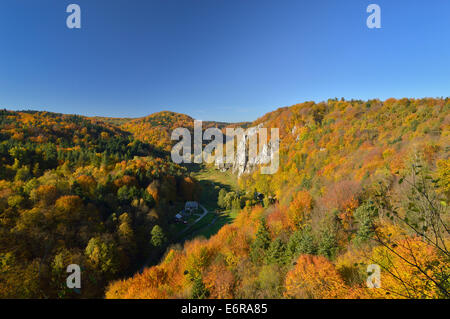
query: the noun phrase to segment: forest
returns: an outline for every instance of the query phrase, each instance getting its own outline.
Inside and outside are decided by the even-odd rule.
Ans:
[[[250,126],[280,127],[280,169],[275,175],[262,175],[256,170],[239,178],[240,192],[227,197],[240,209],[234,222],[221,228],[217,234],[208,239],[196,238],[180,246],[170,247],[160,263],[129,279],[112,282],[106,292],[106,298],[314,298],[318,299],[345,298],[448,298],[450,284],[448,199],[450,194],[449,126],[450,122],[450,99],[422,99],[356,100],[332,99],[321,103],[307,102],[279,109],[262,117]],[[381,288],[372,289],[367,287],[367,267],[374,264],[381,268]],[[221,205],[231,205],[224,199],[228,194],[222,192]],[[263,194],[263,200],[254,200],[253,194]]]
[[[280,169],[274,175],[262,175],[257,168],[251,173],[241,175],[233,187],[219,187],[195,177],[208,178],[213,166],[196,173],[191,167],[173,164],[168,153],[171,147],[170,132],[177,127],[193,127],[193,119],[186,115],[167,111],[136,119],[95,118],[33,111],[0,111],[0,298],[239,298],[311,298],[315,299],[414,298],[450,298],[449,218],[450,174],[450,98],[367,100],[331,99],[320,103],[306,102],[276,110],[250,123],[233,124],[207,121],[206,127],[257,126],[280,129]],[[201,200],[206,195],[218,211],[233,210],[234,216],[215,233],[178,242],[170,224],[180,204],[190,200]],[[66,266],[77,263],[82,269],[82,289],[76,290],[66,288]],[[381,288],[367,288],[368,264],[381,267]],[[223,181],[219,174],[231,174],[216,170],[215,179]]]
[[[156,150],[154,146],[135,139],[131,134],[104,122],[77,116],[38,112],[14,112],[2,110],[0,117],[0,298],[99,298],[104,296],[104,289],[111,280],[133,275],[144,262],[157,262],[160,255],[171,240],[171,234],[167,232],[168,224],[175,213],[175,200],[193,200],[198,190],[197,183],[187,175],[186,169],[172,163],[164,152]],[[66,267],[71,264],[80,265],[82,270],[82,290],[68,289],[66,285]]]

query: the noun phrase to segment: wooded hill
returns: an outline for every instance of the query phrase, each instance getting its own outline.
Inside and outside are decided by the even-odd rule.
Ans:
[[[333,99],[322,103],[306,102],[269,113],[252,124],[280,128],[280,169],[275,175],[261,175],[258,170],[240,178],[240,185],[246,196],[261,192],[264,196],[263,204],[253,200],[238,201],[241,210],[233,224],[224,226],[217,234],[208,240],[198,239],[186,243],[182,249],[176,247],[169,249],[161,263],[129,279],[112,282],[106,292],[106,298],[448,298],[450,285],[449,232],[449,213],[447,205],[450,193],[449,127],[450,121],[450,99],[419,99],[349,101]],[[366,285],[368,264],[379,264],[382,274],[382,288],[369,290]]]
[[[169,232],[169,223],[178,209],[177,203],[198,198],[202,190],[186,168],[172,163],[168,152],[171,148],[170,133],[176,127],[193,128],[193,119],[186,115],[163,111],[140,119],[93,118],[34,111],[0,111],[0,298],[81,298],[96,297],[119,298],[448,298],[450,285],[449,232],[450,161],[449,156],[450,99],[420,99],[349,101],[333,99],[321,103],[307,102],[276,110],[251,123],[243,123],[244,127],[260,125],[280,128],[280,169],[275,175],[261,175],[258,170],[239,178],[239,191],[219,191],[218,206],[239,211],[235,220],[209,239],[197,238],[180,245],[170,247],[174,235]],[[79,263],[83,271],[81,292],[66,288],[66,266]],[[379,264],[382,274],[382,288],[369,290],[366,285],[368,264]],[[209,122],[202,126],[225,128],[236,124]],[[156,266],[149,267],[141,274],[136,273],[142,264],[149,261]]]
[[[194,124],[194,119],[188,115],[167,111],[163,111],[149,115],[146,117],[128,120],[122,122],[120,119],[104,119],[111,123],[121,123],[120,127],[124,130],[132,133],[135,138],[148,143],[162,150],[169,151],[176,141],[171,141],[171,134],[174,129],[179,128],[186,128],[193,132]],[[250,124],[246,122],[236,123],[230,123],[211,121],[204,121],[202,124],[203,129],[214,127],[218,128],[222,130],[228,127],[245,127]]]
[[[168,232],[168,224],[176,213],[175,202],[195,199],[199,190],[196,181],[190,178],[183,167],[174,164],[165,152],[156,150],[154,146],[136,139],[128,132],[99,120],[72,115],[66,115],[43,112],[15,112],[4,110],[0,112],[0,298],[74,298],[103,297],[105,285],[111,280],[131,275],[137,271],[144,262],[156,262],[174,235]],[[71,264],[79,264],[83,269],[82,290],[75,291],[66,287],[66,267]]]

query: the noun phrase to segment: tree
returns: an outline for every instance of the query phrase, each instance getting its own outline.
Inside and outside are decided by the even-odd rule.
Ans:
[[[312,232],[312,228],[309,226],[307,226],[302,229],[298,230],[292,234],[287,245],[287,253],[292,257],[296,257],[300,255],[305,254],[313,255],[317,253],[317,246],[314,238]]]
[[[73,212],[78,210],[83,207],[83,203],[82,199],[78,196],[70,195],[59,197],[55,204],[55,207],[61,211],[65,213]]]
[[[159,180],[153,180],[149,185],[146,190],[152,197],[154,200],[156,204],[158,204],[160,199],[160,184]]]
[[[373,202],[370,201],[365,203],[357,208],[354,214],[355,220],[358,225],[358,229],[355,236],[354,241],[357,245],[368,241],[373,238],[374,234],[375,226],[375,219],[378,215],[378,211],[376,207]]]
[[[227,193],[225,189],[221,189],[219,192],[218,203],[219,207],[226,209],[232,209],[230,208],[236,209],[240,208],[240,202],[238,196],[235,192],[229,192]]]
[[[319,256],[301,255],[297,260],[294,268],[287,273],[285,283],[285,297],[292,298],[319,299],[343,298],[349,295],[348,289],[332,263],[329,262],[326,258]]]
[[[182,198],[185,200],[191,201],[195,199],[196,195],[196,182],[190,177],[186,177],[181,180],[180,185],[180,190]]]
[[[234,278],[233,273],[222,263],[217,264],[213,264],[208,270],[207,274],[204,276],[203,281],[206,289],[209,293],[209,297],[216,299],[228,299],[233,298]],[[197,291],[195,295],[200,295]]]
[[[330,259],[333,259],[336,255],[339,249],[336,232],[333,227],[327,226],[321,230],[321,232],[320,237],[318,245],[318,254],[326,257]]]
[[[16,181],[25,181],[29,179],[31,177],[30,170],[29,166],[23,166],[17,170],[15,178]]]
[[[250,248],[250,256],[253,262],[257,262],[261,260],[265,257],[266,250],[269,248],[271,240],[269,231],[264,218],[261,218],[259,226],[255,238]]]
[[[295,230],[303,227],[305,223],[310,217],[311,209],[312,211],[313,201],[311,195],[306,191],[300,191],[295,194],[294,198],[291,203],[288,210],[288,215],[291,228]]]
[[[95,237],[90,239],[85,251],[86,256],[87,256],[94,267],[99,269],[103,273],[109,275],[116,274],[119,270],[119,261],[117,249],[117,245],[115,243],[111,238],[107,237]]]
[[[225,201],[225,197],[227,193],[227,191],[223,188],[221,188],[218,195],[218,202],[217,202],[219,207],[224,208],[226,207]]]
[[[138,196],[136,187],[135,186],[129,187],[126,184],[118,189],[117,194],[118,199],[123,203],[128,203]]]
[[[151,234],[151,243],[154,247],[161,248],[167,241],[167,239],[162,229],[159,225],[155,225],[152,229]]]
[[[394,259],[391,263],[395,266],[396,262],[404,265],[407,278],[413,273],[422,280],[423,285],[413,285],[390,269],[389,265],[384,266],[393,281],[396,281],[403,286],[409,287],[409,291],[396,292],[401,296],[408,298],[412,296],[434,297],[438,296],[447,298],[450,296],[449,285],[450,270],[447,266],[441,266],[441,262],[436,261],[436,254],[443,257],[447,264],[450,257],[448,249],[448,237],[449,231],[445,216],[448,211],[446,203],[442,201],[436,189],[439,182],[433,179],[417,157],[410,167],[410,175],[400,178],[399,184],[406,184],[407,194],[407,199],[401,207],[394,201],[386,188],[381,184],[376,195],[376,205],[379,213],[393,223],[400,223],[412,236],[405,235],[395,236],[391,233],[383,231],[383,227],[376,227],[374,241],[381,245],[380,251]],[[422,245],[417,241],[423,241]]]
[[[199,277],[195,279],[194,280],[192,288],[192,298],[195,299],[204,299],[208,298],[210,294],[208,290],[205,286],[201,277]]]
[[[131,219],[127,213],[123,213],[123,214],[119,216],[119,220],[120,224],[118,228],[119,240],[121,245],[125,246],[128,250],[134,251],[135,245],[134,231],[133,230],[131,224]]]
[[[380,266],[384,275],[382,281],[381,289],[373,289],[374,296],[385,298],[431,299],[442,298],[448,298],[450,289],[450,267],[447,258],[433,247],[425,242],[424,243],[420,237],[416,237],[404,239],[391,246],[379,246],[375,248],[371,257],[372,261]]]
[[[267,250],[265,257],[266,263],[271,264],[277,264],[282,265],[286,263],[287,262],[286,249],[286,245],[280,238],[276,238],[275,240],[271,242]]]
[[[286,274],[282,267],[284,267],[277,264],[268,264],[263,266],[259,268],[259,274],[257,274],[256,283],[256,291],[249,297],[256,298],[262,298],[279,299],[283,297],[284,283],[285,276]]]
[[[30,196],[30,197],[33,201],[37,202],[41,201],[41,203],[45,206],[49,206],[55,203],[55,202],[59,195],[59,193],[57,189],[54,185],[41,185],[36,189],[31,191]]]
[[[442,159],[437,162],[438,169],[437,174],[438,179],[437,182],[440,187],[440,191],[446,195],[448,201],[450,197],[450,159]]]
[[[86,175],[80,175],[76,180],[76,181],[81,188],[84,194],[88,197],[94,197],[94,193],[97,186],[97,182],[96,181],[92,176]]]
[[[240,200],[237,196],[232,200],[231,207],[234,210],[240,210],[241,208],[241,202]]]

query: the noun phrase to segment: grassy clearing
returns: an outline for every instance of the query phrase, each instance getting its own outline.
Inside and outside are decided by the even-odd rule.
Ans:
[[[198,222],[194,225],[184,234],[183,233],[184,237],[185,240],[189,240],[199,236],[199,235],[203,229],[207,229],[211,223],[215,220],[216,216],[217,216],[216,213],[210,212]]]
[[[209,213],[201,222],[199,226],[200,222],[196,225],[192,229],[186,239],[190,239],[201,236],[202,237],[209,238],[218,232],[224,225],[232,223],[238,214],[237,209],[232,211],[226,211],[218,213]]]
[[[201,170],[194,172],[193,176],[200,181],[204,180],[213,182],[218,185],[222,185],[229,190],[237,190],[238,188],[237,178],[234,174],[229,171],[221,172],[212,166],[203,166]]]
[[[220,212],[221,208],[218,207],[217,202],[219,190],[223,188],[229,191],[238,191],[238,186],[237,177],[229,171],[225,172],[221,172],[217,170],[212,166],[194,164],[188,166],[190,174],[200,183],[202,190],[199,201],[209,212],[207,215],[191,228],[183,236],[183,240],[189,240],[199,236],[208,238],[215,234],[225,225],[233,222],[237,214],[237,211],[228,211]],[[176,225],[177,229],[180,233],[188,225]],[[191,220],[189,219],[189,224],[191,224]]]
[[[200,202],[210,211],[215,211],[219,209],[217,205],[217,201],[219,190],[224,187],[228,191],[237,191],[238,189],[237,177],[229,171],[225,172],[221,172],[215,169],[213,166],[198,165],[196,166],[191,166],[190,170],[192,177],[198,180],[202,188],[202,192],[200,198]]]

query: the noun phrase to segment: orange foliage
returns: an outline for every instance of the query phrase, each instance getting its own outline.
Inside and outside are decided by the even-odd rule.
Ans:
[[[336,242],[330,243],[337,248],[336,266],[324,257],[305,255],[298,257],[295,265],[286,275],[277,273],[284,282],[285,298],[347,298],[386,297],[383,290],[369,290],[362,279],[366,274],[361,262],[368,262],[366,254],[391,271],[399,271],[406,282],[420,293],[409,295],[416,298],[429,297],[435,298],[439,296],[426,277],[417,276],[416,271],[381,247],[377,247],[371,255],[372,243],[355,245],[350,238],[363,226],[353,224],[353,213],[362,201],[371,199],[379,182],[384,182],[392,189],[393,173],[404,170],[417,148],[432,170],[437,159],[445,157],[442,136],[448,136],[448,101],[443,99],[421,99],[350,101],[333,99],[319,105],[313,102],[303,103],[266,114],[252,124],[280,128],[280,169],[275,175],[265,176],[256,171],[240,177],[239,186],[250,193],[255,189],[266,196],[276,194],[276,203],[266,207],[246,207],[239,212],[233,224],[225,226],[208,240],[196,240],[186,243],[183,251],[170,251],[164,261],[145,275],[152,273],[160,281],[147,287],[137,281],[135,285],[148,290],[147,296],[186,297],[192,286],[192,280],[201,278],[213,298],[226,298],[264,295],[261,291],[272,286],[260,286],[261,280],[258,275],[263,267],[274,266],[252,261],[248,254],[261,217],[266,218],[271,240],[278,238],[292,244],[288,236],[311,220],[313,246],[320,249],[327,248],[327,237],[319,232],[322,224],[335,226],[336,218],[329,222],[322,216],[334,216],[335,209],[342,223],[336,230]],[[380,233],[402,244],[395,249],[405,255],[412,250],[423,266],[448,267],[437,253],[420,240],[403,241],[406,230],[398,225],[388,224],[382,215],[373,221]],[[162,147],[169,145],[166,141],[170,129],[184,122],[185,117],[164,112],[123,125],[136,136],[157,142]],[[169,179],[165,182],[152,182],[147,189],[157,201],[166,199],[165,190],[174,186]],[[382,286],[396,292],[387,297],[398,297],[405,294],[401,285],[382,271]],[[193,194],[190,179],[179,180],[179,197],[189,197]],[[119,285],[125,291],[118,296],[140,297],[145,294],[137,289],[130,289],[127,282]],[[441,161],[439,175],[441,184],[448,190],[447,167]],[[129,280],[134,283],[139,275]],[[279,287],[279,282],[273,282],[274,286]],[[306,235],[301,240],[309,240]]]
[[[291,227],[290,226],[290,222],[286,213],[286,209],[282,209],[281,207],[277,206],[276,206],[274,210],[267,218],[267,224],[271,233],[272,237],[275,238],[284,230],[286,230]]]
[[[56,187],[52,185],[41,185],[32,193],[32,197],[36,200],[40,200],[45,206],[51,205],[55,202],[58,197],[58,191]]]
[[[354,210],[359,207],[359,202],[356,198],[352,197],[342,203],[340,212],[339,217],[345,230],[352,230],[353,214]]]
[[[55,206],[59,209],[64,212],[68,212],[76,210],[82,207],[83,203],[82,199],[78,196],[74,195],[66,195],[68,196],[63,196],[59,198],[56,202]]]
[[[80,175],[76,180],[76,181],[81,187],[84,192],[88,194],[93,195],[97,184],[96,180],[91,176],[87,175]]]
[[[119,178],[114,181],[115,186],[118,188],[122,187],[123,186],[132,186],[137,184],[137,181],[135,177],[133,176],[125,175],[121,178]]]
[[[325,257],[319,256],[302,255],[297,259],[295,267],[289,271],[286,277],[285,285],[286,291],[284,296],[290,298],[315,299],[325,299],[344,298],[348,295],[349,289],[345,284],[332,263],[328,261]]]
[[[310,214],[313,206],[313,200],[310,194],[306,191],[298,191],[295,195],[290,205],[288,210],[288,214],[289,224],[291,228],[295,230],[303,227],[304,223],[310,218]]]
[[[234,277],[231,271],[226,268],[223,264],[214,264],[210,267],[209,267],[203,279],[206,288],[209,290],[211,298],[225,299],[229,299],[233,298]]]
[[[339,209],[337,210],[344,211],[348,207],[353,205],[353,201],[357,198],[360,191],[360,187],[358,183],[350,180],[346,180],[334,184],[330,187],[328,189],[324,195],[323,201],[328,210]]]
[[[156,203],[160,202],[159,201],[159,188],[160,184],[158,180],[155,180],[147,187],[146,191],[152,196]]]

